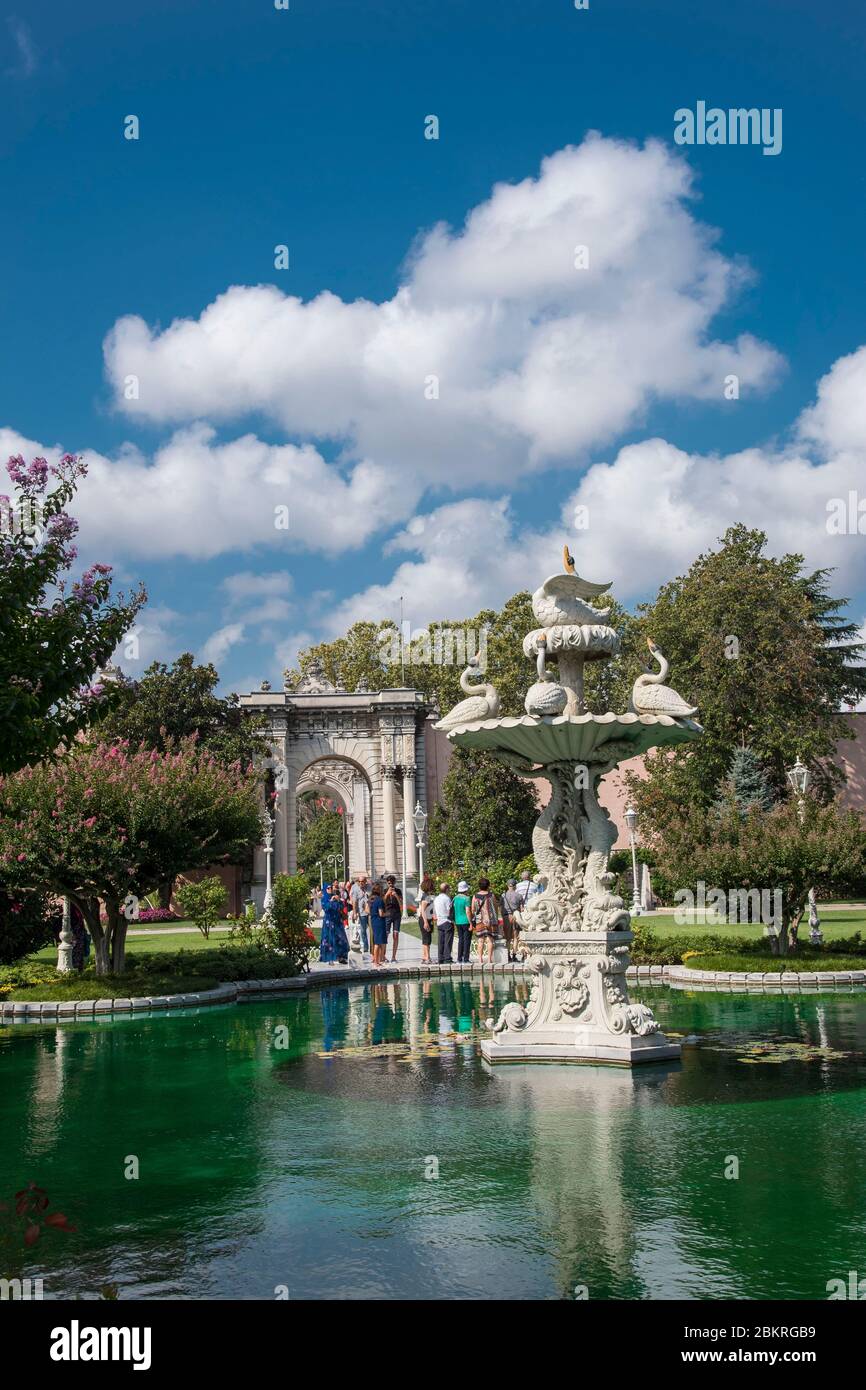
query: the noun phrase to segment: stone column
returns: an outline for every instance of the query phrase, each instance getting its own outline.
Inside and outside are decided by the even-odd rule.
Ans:
[[[364,858],[366,870],[371,877],[375,877],[375,859],[372,816],[372,800],[368,784],[365,780],[362,787],[362,797],[364,828],[364,841],[365,851]]]
[[[385,864],[381,868],[397,875],[400,869],[396,844],[394,784],[397,769],[393,766],[383,765],[381,769],[383,800],[383,831]]]
[[[274,745],[277,762],[275,769],[275,789],[277,793],[273,808],[274,820],[274,851],[272,861],[272,871],[275,877],[276,873],[296,872],[295,852],[296,848],[293,832],[293,828],[296,811],[295,798],[296,776],[294,768],[290,768],[287,759],[286,739],[280,738]]]
[[[406,765],[403,771],[402,795],[403,799],[403,817],[406,830],[406,876],[413,877],[417,875],[418,865],[417,860],[416,837],[412,816],[414,812],[416,800],[416,769],[414,765]]]
[[[297,873],[297,808],[294,769],[289,776],[289,785],[278,793],[277,802],[278,812],[276,824],[276,872]]]

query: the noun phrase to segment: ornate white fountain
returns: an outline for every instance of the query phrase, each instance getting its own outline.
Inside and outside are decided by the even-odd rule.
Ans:
[[[581,580],[566,546],[565,573],[548,578],[532,597],[533,611],[541,626],[524,637],[523,654],[537,659],[538,680],[527,693],[524,717],[498,717],[499,701],[494,687],[486,684],[439,722],[455,744],[489,751],[522,776],[547,778],[552,793],[533,830],[533,848],[544,886],[518,916],[533,980],[528,1006],[508,1003],[481,1049],[488,1062],[561,1061],[630,1064],[680,1057],[680,1045],[664,1037],[649,1007],[629,1001],[626,977],[631,942],[630,913],[612,889],[615,880],[607,865],[617,832],[597,797],[600,780],[620,762],[656,746],[681,743],[699,736],[702,728],[691,718],[698,711],[664,684],[669,665],[651,642],[649,647],[661,670],[637,678],[628,713],[595,715],[584,711],[583,672],[585,661],[610,659],[620,648],[616,631],[604,623],[610,612],[587,603],[611,587]],[[552,680],[545,667],[549,655],[558,661],[559,681]]]

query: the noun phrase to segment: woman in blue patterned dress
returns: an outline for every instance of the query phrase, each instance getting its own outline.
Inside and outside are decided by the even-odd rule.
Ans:
[[[343,905],[336,883],[323,888],[322,895],[323,914],[320,949],[320,961],[327,963],[338,962],[345,965],[348,961],[349,944],[343,920]]]

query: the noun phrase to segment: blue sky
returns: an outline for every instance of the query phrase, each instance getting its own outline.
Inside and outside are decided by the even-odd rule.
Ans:
[[[139,11],[108,3],[5,5],[0,32],[4,99],[0,146],[5,215],[0,222],[0,443],[82,451],[94,461],[78,502],[83,556],[113,561],[123,582],[145,581],[150,595],[138,665],[188,648],[215,659],[228,687],[275,680],[300,643],[339,632],[354,616],[395,616],[400,593],[412,625],[466,614],[541,580],[567,538],[588,578],[607,580],[630,602],[651,594],[736,519],[768,529],[773,549],[802,549],[813,563],[834,564],[859,622],[866,614],[863,536],[827,534],[826,501],[866,485],[866,373],[863,248],[866,243],[866,130],[862,102],[866,25],[861,4],[763,0],[721,6],[569,0],[399,0],[292,0],[286,12],[263,0],[151,1]],[[697,104],[783,110],[783,149],[773,158],[754,146],[674,146],[674,111]],[[575,269],[571,252],[588,235],[590,269]],[[725,400],[721,383],[731,370],[740,377],[740,399]],[[140,400],[124,401],[122,383],[130,371],[140,378]],[[579,503],[589,506],[590,529],[576,532],[570,518]],[[140,118],[140,139],[123,139],[126,115]],[[274,269],[274,246],[289,246],[289,269]],[[439,117],[439,140],[424,140],[427,115]],[[428,374],[439,377],[440,399],[424,397]],[[271,519],[287,505],[287,531]]]

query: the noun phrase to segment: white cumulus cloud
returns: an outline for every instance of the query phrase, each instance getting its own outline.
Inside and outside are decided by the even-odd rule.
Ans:
[[[218,669],[231,649],[243,640],[245,630],[242,623],[232,623],[224,626],[215,631],[205,642],[201,648],[199,656],[200,661],[204,663],[213,663]]]
[[[575,460],[634,425],[654,400],[695,399],[723,402],[724,378],[734,372],[744,393],[768,386],[782,363],[776,351],[747,334],[729,342],[712,338],[712,322],[748,277],[744,268],[715,249],[715,234],[690,211],[691,177],[687,164],[656,141],[640,147],[594,135],[543,160],[539,174],[514,185],[499,184],[458,230],[437,225],[412,248],[397,293],[388,302],[344,301],[327,291],[306,302],[271,286],[232,286],[194,319],[180,319],[161,329],[132,314],[117,321],[104,342],[106,369],[118,405],[132,418],[178,423],[203,418],[219,423],[262,412],[293,437],[337,441],[346,458],[383,470],[416,498],[426,485],[467,486],[494,480],[513,481],[531,468]],[[575,268],[576,247],[587,247],[588,267]],[[138,381],[138,399],[126,399],[129,378]]]
[[[91,552],[106,556],[157,558],[174,555],[200,560],[258,545],[278,547],[289,553],[310,549],[330,554],[363,544],[386,520],[382,506],[384,471],[369,462],[360,462],[345,476],[312,446],[268,445],[251,434],[220,444],[212,427],[200,424],[179,430],[149,459],[129,444],[113,459],[87,449],[82,452],[89,469],[71,508],[81,524],[82,540]],[[0,428],[0,457],[42,455],[54,464],[62,450],[23,437],[12,429]]]
[[[808,565],[834,568],[836,592],[861,590],[866,580],[866,492],[866,440],[856,435],[866,392],[866,348],[837,362],[818,384],[817,401],[794,422],[790,445],[752,448],[728,455],[689,453],[658,437],[622,448],[611,462],[592,466],[562,505],[557,526],[531,527],[508,501],[470,498],[412,518],[388,549],[413,553],[399,564],[390,580],[370,587],[342,601],[326,619],[327,636],[338,635],[352,620],[395,616],[401,595],[407,619],[416,627],[432,619],[469,616],[484,606],[497,606],[518,589],[535,586],[559,568],[562,543],[569,542],[581,574],[595,582],[612,581],[615,594],[626,602],[653,596],[660,584],[685,571],[700,552],[714,547],[726,528],[738,522],[767,531],[770,553],[803,552]],[[835,498],[847,505],[851,490],[865,503],[861,532],[854,514],[846,530],[831,524]]]

